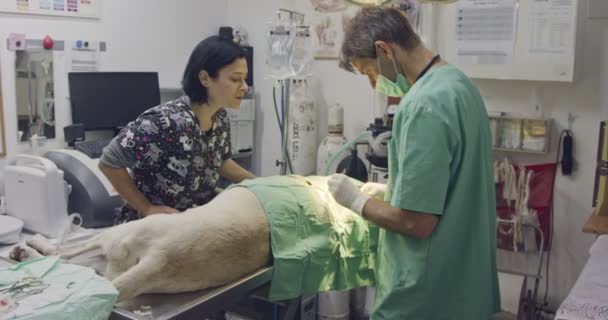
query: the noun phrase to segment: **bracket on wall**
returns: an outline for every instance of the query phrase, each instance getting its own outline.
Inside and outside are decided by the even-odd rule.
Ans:
[[[43,39],[25,39],[25,44],[19,43],[19,46],[14,42],[19,40],[17,40],[9,37],[7,40],[7,49],[10,51],[18,51],[29,50],[34,49],[47,50],[43,48]],[[52,51],[65,51],[66,42],[71,42],[73,41],[57,40],[53,40],[53,46]],[[105,41],[100,41],[102,42],[97,42],[99,52],[107,52],[107,45]],[[84,48],[76,48],[73,50],[89,50],[83,47]],[[78,40],[74,41],[75,43],[81,40]],[[82,43],[87,43],[86,41]]]

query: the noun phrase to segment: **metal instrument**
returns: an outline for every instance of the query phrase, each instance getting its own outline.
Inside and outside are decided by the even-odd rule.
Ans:
[[[38,278],[32,277],[26,277],[10,285],[4,287],[0,289],[0,293],[5,293],[10,295],[12,300],[15,302],[22,300],[31,296],[39,294],[45,291],[50,285],[45,283]]]

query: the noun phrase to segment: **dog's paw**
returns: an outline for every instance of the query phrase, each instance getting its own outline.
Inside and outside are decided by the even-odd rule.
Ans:
[[[22,243],[14,247],[9,254],[9,258],[15,261],[20,262],[40,258],[44,256],[38,252],[38,251],[30,247],[26,244]]]
[[[46,238],[39,234],[37,234],[25,242],[30,247],[36,250],[40,253],[45,256],[52,255],[56,255],[58,252],[58,248],[54,245]]]

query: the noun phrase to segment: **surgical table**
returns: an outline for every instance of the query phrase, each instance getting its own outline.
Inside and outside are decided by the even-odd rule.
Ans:
[[[202,319],[223,310],[234,303],[251,296],[255,290],[269,283],[272,277],[272,267],[266,267],[250,275],[244,277],[239,280],[221,287],[213,288],[195,292],[176,294],[149,294],[140,296],[115,307],[109,319],[114,320],[173,320]],[[299,306],[299,298],[288,302],[288,307],[283,319],[293,319]],[[16,262],[0,256],[0,268],[7,268]]]
[[[116,307],[110,319],[113,320],[138,320],[155,319],[162,320],[197,319],[201,319],[251,295],[254,290],[263,285],[270,282],[272,274],[272,267],[268,267],[260,270],[239,280],[221,287],[203,290],[196,292],[177,294],[148,294],[137,297],[131,301],[126,302],[127,307]]]

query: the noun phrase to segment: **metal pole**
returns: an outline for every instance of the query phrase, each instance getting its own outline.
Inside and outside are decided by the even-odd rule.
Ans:
[[[29,132],[25,133],[27,138],[33,136],[32,131],[34,125],[33,120],[33,107],[34,101],[32,83],[32,69],[31,65],[32,63],[30,59],[30,53],[25,52],[25,54],[27,58],[27,67],[28,89],[29,100],[28,107],[28,131]],[[36,80],[38,80],[37,78],[36,76]]]
[[[306,15],[300,12],[286,9],[284,9],[282,8],[278,10],[279,19],[282,12],[289,14],[289,18],[296,23],[301,25],[302,24],[304,23],[305,16]]]
[[[286,79],[288,80],[284,80],[285,85],[283,91],[284,112],[283,127],[283,139],[282,154],[282,158],[281,175],[287,175],[288,162],[291,159],[288,159],[288,136],[289,128],[288,130],[289,122],[289,99],[290,85],[291,79]]]

